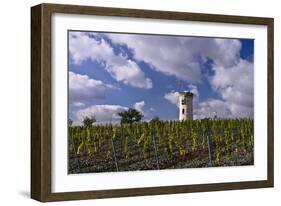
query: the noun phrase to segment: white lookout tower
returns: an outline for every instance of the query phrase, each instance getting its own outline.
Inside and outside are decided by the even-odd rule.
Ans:
[[[193,120],[193,93],[186,91],[182,92],[179,92],[179,120]]]

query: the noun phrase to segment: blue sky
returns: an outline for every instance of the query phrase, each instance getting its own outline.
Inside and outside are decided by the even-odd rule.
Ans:
[[[98,123],[113,122],[119,122],[118,112],[131,108],[135,108],[142,112],[146,121],[156,116],[166,120],[178,118],[177,96],[179,91],[187,90],[194,93],[194,118],[198,119],[212,116],[216,113],[220,118],[253,117],[253,100],[254,40],[248,39],[235,39],[213,38],[178,36],[112,33],[69,31],[69,69],[69,116],[76,124],[80,123],[84,116],[95,116]]]

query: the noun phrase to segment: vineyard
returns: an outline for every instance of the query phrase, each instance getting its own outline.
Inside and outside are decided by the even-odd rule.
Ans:
[[[152,170],[163,169],[186,168],[229,166],[252,165],[254,162],[254,127],[252,119],[205,119],[203,120],[179,121],[167,121],[143,122],[139,123],[115,125],[109,124],[105,125],[83,126],[73,126],[69,127],[68,149],[68,170],[69,174],[78,173],[103,172],[120,171]]]

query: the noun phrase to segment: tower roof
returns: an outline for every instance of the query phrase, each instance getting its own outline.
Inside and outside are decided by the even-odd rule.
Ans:
[[[193,93],[188,91],[183,91],[178,93],[181,95],[187,97],[193,97]]]

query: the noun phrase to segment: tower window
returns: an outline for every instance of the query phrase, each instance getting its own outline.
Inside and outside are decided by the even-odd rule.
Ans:
[[[181,102],[182,105],[185,105],[186,103],[187,102],[183,99]]]
[[[183,110],[182,108],[182,114],[186,113],[185,112],[184,108]]]

